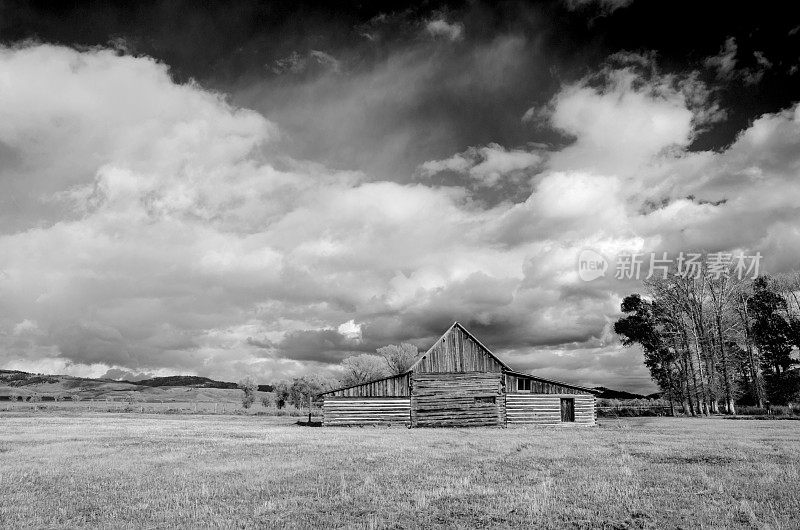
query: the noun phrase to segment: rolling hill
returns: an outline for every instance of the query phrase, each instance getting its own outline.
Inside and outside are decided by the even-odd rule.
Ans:
[[[68,399],[75,395],[81,400],[101,400],[151,402],[239,402],[241,395],[235,383],[216,381],[208,378],[196,376],[179,376],[161,377],[133,382],[108,379],[97,379],[60,375],[35,374],[21,371],[9,370],[0,370],[0,401],[18,397],[38,396],[44,401],[59,399]],[[272,390],[272,385],[259,385],[259,391],[267,392]]]

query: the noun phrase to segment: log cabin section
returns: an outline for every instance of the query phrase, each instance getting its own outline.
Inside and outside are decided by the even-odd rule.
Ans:
[[[549,424],[594,425],[596,420],[594,390],[583,387],[545,379],[511,369],[459,323],[455,322],[405,373],[319,394],[323,399],[323,425],[403,424],[414,427],[499,426],[514,424]]]
[[[530,424],[553,425],[561,424],[592,425],[596,424],[596,390],[546,379],[520,372],[510,371],[505,373],[506,403],[507,424]],[[565,409],[571,409],[571,414],[563,414]]]

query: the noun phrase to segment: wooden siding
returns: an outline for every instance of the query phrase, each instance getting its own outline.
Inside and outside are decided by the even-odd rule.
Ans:
[[[321,394],[326,400],[330,397],[405,397],[410,396],[409,382],[411,374],[407,373],[396,376],[358,385],[353,387],[333,391]]]
[[[403,424],[408,425],[410,421],[410,398],[362,398],[342,397],[336,398],[326,397],[323,406],[323,426],[338,426],[380,424]]]
[[[574,414],[575,418],[574,425],[594,425],[596,421],[596,401],[594,396],[571,393],[566,394],[545,394],[507,393],[506,398],[506,416],[508,424],[563,424],[561,420],[561,398],[574,398]]]
[[[487,349],[482,346],[472,338],[459,325],[455,325],[432,346],[425,355],[413,368],[413,372],[502,372],[504,368],[502,364],[489,353]]]
[[[593,396],[594,394],[586,390],[581,390],[574,387],[544,380],[532,376],[528,376],[512,374],[506,374],[506,388],[508,393],[543,394],[572,394]],[[518,380],[526,379],[531,381],[531,390],[518,390]]]
[[[500,425],[505,422],[505,403],[502,386],[502,374],[491,372],[414,373],[412,377],[411,418],[412,426],[417,427]],[[493,402],[486,402],[493,398]]]

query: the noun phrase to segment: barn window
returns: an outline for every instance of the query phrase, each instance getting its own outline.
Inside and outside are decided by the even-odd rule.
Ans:
[[[531,380],[527,379],[519,379],[517,380],[518,384],[518,391],[526,391],[530,392],[531,390]]]
[[[480,396],[474,398],[475,403],[485,403],[494,404],[495,402],[495,396]]]

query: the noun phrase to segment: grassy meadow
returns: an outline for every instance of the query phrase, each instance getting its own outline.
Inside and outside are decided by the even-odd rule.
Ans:
[[[312,428],[295,425],[296,419],[252,416],[18,412],[0,412],[0,528],[43,527],[54,528],[285,527],[404,528],[425,527],[648,528],[797,528],[800,511],[800,423],[793,421],[733,421],[722,419],[656,418],[601,419],[598,428],[517,427],[505,429]]]

